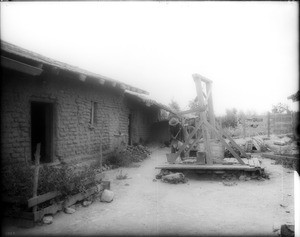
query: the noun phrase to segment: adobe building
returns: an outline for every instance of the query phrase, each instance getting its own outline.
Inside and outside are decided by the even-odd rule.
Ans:
[[[25,162],[32,164],[37,144],[41,142],[41,163],[80,162],[98,159],[101,143],[104,156],[114,151],[122,142],[127,144],[142,143],[148,142],[151,137],[151,128],[155,123],[160,121],[160,112],[162,108],[170,111],[168,107],[148,98],[148,92],[115,80],[51,59],[3,41],[1,45],[1,65],[2,69],[1,82],[1,153],[2,165]]]

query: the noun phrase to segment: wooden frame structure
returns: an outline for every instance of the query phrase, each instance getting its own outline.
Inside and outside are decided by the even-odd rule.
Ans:
[[[242,157],[247,158],[248,156],[242,148],[224,131],[220,127],[216,126],[215,117],[213,108],[212,95],[212,81],[198,74],[193,74],[193,78],[196,86],[197,95],[199,106],[195,109],[179,113],[178,115],[180,118],[184,114],[195,112],[199,112],[200,122],[196,126],[194,130],[189,134],[185,136],[185,142],[179,149],[176,153],[167,154],[168,162],[174,164],[176,159],[179,157],[182,152],[188,153],[194,145],[203,137],[205,149],[206,157],[206,165],[213,165],[212,153],[210,143],[211,138],[215,138],[219,139],[222,143],[229,151],[239,163],[241,165],[246,165],[242,159],[232,148],[226,141],[223,137],[229,140],[232,145],[240,152]],[[198,137],[190,144],[191,140],[199,130],[203,135]],[[206,96],[203,91],[202,82],[204,82],[206,86]],[[208,116],[209,121],[210,122],[206,121]]]

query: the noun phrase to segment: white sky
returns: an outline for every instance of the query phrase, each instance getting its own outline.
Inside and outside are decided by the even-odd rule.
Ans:
[[[149,91],[152,96],[161,102],[167,104],[173,99],[179,103],[182,109],[186,109],[189,101],[197,96],[192,74],[197,72],[213,81],[213,96],[215,113],[219,115],[225,113],[226,108],[234,108],[261,113],[270,110],[275,103],[286,103],[295,111],[299,106],[286,98],[298,90],[298,9],[297,2],[135,2],[1,2],[1,39],[52,58],[116,79]]]

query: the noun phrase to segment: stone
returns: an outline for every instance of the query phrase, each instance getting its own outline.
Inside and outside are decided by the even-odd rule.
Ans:
[[[246,181],[248,181],[252,179],[250,177],[246,177],[245,180]]]
[[[113,192],[109,190],[105,189],[102,194],[100,200],[102,202],[111,202],[113,200],[114,196],[114,192]]]
[[[240,175],[239,178],[239,180],[244,181],[246,180],[246,176],[244,175]]]
[[[49,215],[45,216],[44,216],[42,220],[43,223],[46,224],[52,224],[53,222],[53,216]]]
[[[176,184],[180,182],[185,183],[185,177],[183,173],[174,173],[170,174],[162,176],[162,181],[165,182]]]
[[[92,204],[92,201],[83,201],[82,205],[85,207],[86,207]]]
[[[64,209],[64,212],[67,214],[71,214],[75,213],[76,209],[75,211],[75,208],[68,207]]]

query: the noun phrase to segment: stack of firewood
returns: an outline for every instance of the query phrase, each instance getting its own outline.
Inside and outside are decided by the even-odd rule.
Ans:
[[[125,151],[126,155],[130,156],[133,162],[138,162],[143,160],[148,157],[151,153],[149,149],[145,146],[141,145],[133,146],[128,145]]]

